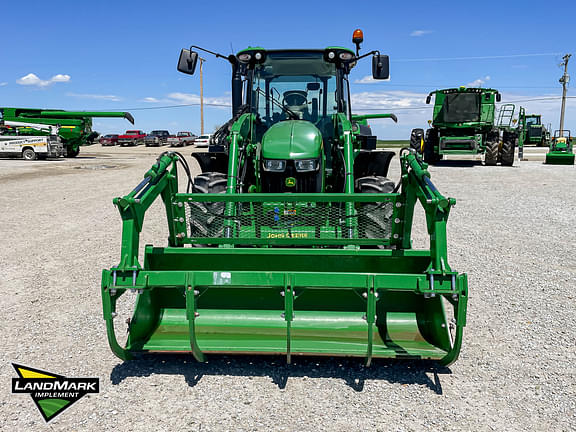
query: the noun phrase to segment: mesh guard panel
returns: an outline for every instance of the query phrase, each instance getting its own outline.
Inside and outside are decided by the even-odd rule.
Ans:
[[[342,244],[367,244],[384,246],[389,245],[393,234],[394,226],[402,222],[394,215],[397,195],[391,194],[387,197],[372,198],[367,196],[362,202],[344,201],[326,201],[322,202],[302,201],[272,201],[260,202],[244,201],[229,202],[212,200],[200,202],[188,197],[185,207],[187,226],[187,238],[183,243],[202,244],[222,243],[271,245],[292,243],[317,245]]]

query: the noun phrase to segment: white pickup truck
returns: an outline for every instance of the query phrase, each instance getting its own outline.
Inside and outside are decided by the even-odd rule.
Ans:
[[[0,122],[0,156],[11,157],[21,157],[26,160],[35,160],[39,158],[44,159],[50,157],[56,158],[64,156],[64,147],[58,134],[59,127],[50,125],[35,124],[30,124],[25,122],[9,121]],[[42,136],[18,135],[19,128],[33,127],[35,129],[50,132],[50,135]]]
[[[185,146],[193,144],[196,137],[195,135],[190,132],[184,131],[180,132],[178,132],[177,136],[168,138],[168,144],[172,147]]]

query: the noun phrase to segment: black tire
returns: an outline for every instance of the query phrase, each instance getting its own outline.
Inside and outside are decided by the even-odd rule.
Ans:
[[[22,151],[22,158],[26,160],[36,160],[38,157],[34,150],[30,148],[27,148]]]
[[[493,166],[497,165],[499,153],[499,142],[496,140],[486,141],[485,159],[484,161],[486,166]]]
[[[67,158],[73,158],[78,156],[80,149],[78,148],[74,149],[71,147],[67,147],[65,153]]]
[[[424,157],[424,161],[429,164],[433,165],[437,163],[442,157],[437,153],[436,154],[435,148],[438,142],[438,132],[434,129],[428,129],[426,132],[423,155]]]
[[[375,239],[386,239],[390,237],[391,231],[393,212],[393,204],[390,202],[380,202],[378,203],[364,203],[358,210],[358,216],[359,232],[360,238]],[[391,180],[385,177],[377,176],[358,178],[355,183],[357,193],[392,193],[395,188],[395,183]],[[369,246],[369,248],[384,248],[384,246]]]
[[[503,143],[501,148],[500,155],[501,166],[513,166],[515,153],[515,139],[506,139]]]
[[[419,128],[417,128],[412,130],[410,138],[410,147],[416,151],[417,153],[422,154],[424,145],[424,130]]]
[[[189,222],[190,226],[190,237],[212,237],[217,238],[223,236],[224,224],[223,216],[225,208],[225,202],[219,202],[205,203],[201,202],[189,202],[191,214]],[[227,184],[227,175],[219,172],[207,172],[199,175],[194,178],[193,189],[193,193],[225,193]],[[203,247],[207,245],[197,245]]]

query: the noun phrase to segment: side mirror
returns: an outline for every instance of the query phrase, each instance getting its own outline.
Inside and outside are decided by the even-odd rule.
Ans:
[[[191,51],[187,49],[182,49],[180,55],[177,68],[180,72],[191,75],[195,74],[194,73],[198,57],[198,53],[194,51]]]
[[[388,79],[390,74],[389,73],[389,57],[386,55],[374,55],[372,61],[372,75],[374,79]]]
[[[430,104],[431,100],[431,95],[428,95],[426,99],[426,104]]]
[[[496,93],[496,102],[500,102],[501,100],[501,95],[500,93]]]

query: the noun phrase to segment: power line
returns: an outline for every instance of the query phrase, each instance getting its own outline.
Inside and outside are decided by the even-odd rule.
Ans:
[[[507,55],[485,56],[456,57],[442,58],[424,58],[402,59],[394,59],[394,62],[413,62],[436,61],[448,61],[471,60],[498,59],[517,58],[529,57],[548,56],[555,56],[562,55],[562,53],[535,53],[533,54],[517,54]]]
[[[163,109],[182,108],[196,106],[200,106],[199,102],[198,103],[184,104],[160,106],[148,107],[140,107],[120,109],[117,111],[133,111],[152,110]],[[561,96],[556,96],[552,97],[547,97],[524,99],[503,102],[500,104],[509,103],[518,103],[530,101],[551,100],[556,100],[561,99]],[[429,105],[418,107],[404,107],[392,108],[395,110],[412,110],[429,108]],[[364,108],[355,106],[354,110],[373,111],[380,111],[389,108]],[[204,103],[204,105],[219,107],[231,107],[231,104],[226,104]],[[567,99],[574,99],[576,96],[567,96]]]

